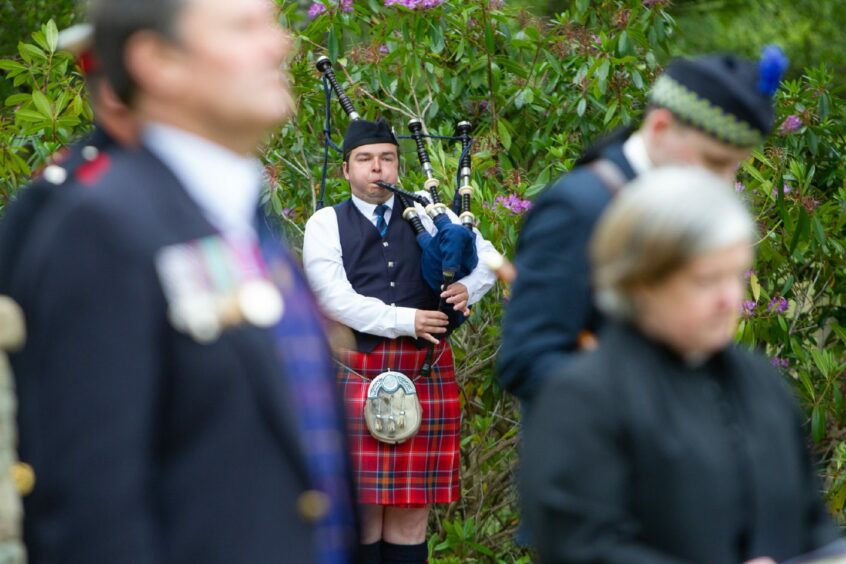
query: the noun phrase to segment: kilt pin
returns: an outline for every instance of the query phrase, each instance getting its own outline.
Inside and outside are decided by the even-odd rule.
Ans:
[[[396,339],[385,339],[371,352],[343,351],[338,356],[338,382],[345,403],[349,444],[359,503],[408,507],[420,507],[433,503],[449,503],[460,498],[459,454],[460,408],[452,351],[445,339],[435,348],[435,362],[428,377],[421,377],[420,370],[428,348],[417,348],[413,339],[404,337]],[[364,410],[368,386],[373,378],[388,370],[401,371],[414,381],[422,410],[422,421],[419,431],[404,443],[394,445],[381,442],[371,436],[365,423]]]

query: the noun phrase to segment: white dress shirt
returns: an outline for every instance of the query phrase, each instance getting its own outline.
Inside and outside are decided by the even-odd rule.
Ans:
[[[305,230],[303,252],[304,267],[307,278],[323,309],[333,319],[359,332],[390,338],[405,336],[416,337],[415,326],[416,309],[390,305],[377,298],[364,296],[355,291],[348,279],[344,267],[337,218],[334,208],[328,206],[318,211],[308,220]],[[495,274],[480,260],[479,264],[470,274],[458,281],[468,289],[469,304],[475,304],[495,284]],[[352,195],[352,204],[375,225],[375,206]],[[496,249],[475,229],[476,248],[479,256]],[[414,204],[426,229],[431,235],[438,231],[420,204]],[[385,214],[386,221],[390,221],[395,200],[393,196],[385,203],[390,208]],[[459,223],[457,216],[448,210],[448,215],[453,223]]]
[[[368,203],[352,194],[351,197],[352,201],[355,206],[363,215],[369,219],[371,223],[375,226],[377,225],[377,218],[375,211],[378,205]],[[383,205],[389,206],[385,213],[384,217],[386,224],[390,223],[395,197],[393,194]]]
[[[170,169],[200,208],[207,220],[223,233],[232,236],[254,236],[254,221],[262,184],[262,170],[260,162],[255,158],[237,154],[223,147],[189,132],[170,126],[158,123],[152,123],[145,126],[142,134],[144,145]]]
[[[626,158],[634,171],[638,176],[643,174],[654,168],[654,164],[649,157],[645,141],[641,133],[635,132],[623,144],[622,150]]]

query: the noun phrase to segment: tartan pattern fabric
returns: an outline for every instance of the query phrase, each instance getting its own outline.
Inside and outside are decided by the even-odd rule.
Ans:
[[[347,351],[339,355],[338,381],[343,395],[347,413],[347,427],[353,468],[359,503],[410,507],[457,501],[460,496],[459,468],[460,424],[460,405],[451,349],[444,339],[435,349],[435,362],[430,376],[417,378],[428,348],[417,349],[413,338],[385,339],[370,353]],[[365,424],[364,411],[367,389],[372,378],[387,370],[400,371],[414,381],[422,410],[422,422],[417,434],[403,444],[391,445],[378,441],[371,436]]]
[[[295,399],[302,448],[305,452],[310,474],[314,488],[326,494],[330,501],[327,515],[315,523],[316,553],[320,564],[346,564],[351,562],[352,549],[357,543],[355,531],[355,514],[348,484],[349,469],[344,447],[343,415],[339,413],[330,351],[316,303],[299,268],[281,241],[260,221],[260,246],[271,276],[282,291],[285,310],[282,317],[272,330],[280,361]]]
[[[711,103],[672,78],[665,75],[656,80],[649,94],[650,100],[657,105],[668,109],[683,119],[729,144],[741,147],[754,146],[763,140],[763,134],[748,123],[724,111],[719,107]]]

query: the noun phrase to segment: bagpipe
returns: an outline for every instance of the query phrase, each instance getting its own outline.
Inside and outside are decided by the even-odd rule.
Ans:
[[[427,136],[461,143],[462,151],[460,156],[456,188],[452,203],[453,211],[459,218],[460,224],[454,224],[447,213],[448,207],[440,199],[439,190],[440,182],[435,176],[429,155],[425,144],[422,120],[412,119],[408,125],[410,135],[397,138],[415,140],[417,156],[426,177],[424,189],[428,196],[404,190],[401,187],[378,180],[377,185],[394,193],[402,209],[402,215],[415,231],[417,241],[421,249],[421,273],[426,284],[434,291],[440,293],[442,289],[468,275],[478,265],[479,259],[476,248],[475,217],[470,210],[472,188],[470,184],[471,162],[470,152],[473,142],[470,122],[463,121],[456,125],[456,136],[451,137]],[[333,91],[343,109],[352,121],[362,119],[349,98],[339,85],[330,60],[324,56],[316,60],[316,67],[322,73],[326,104],[324,135],[325,140],[323,173],[318,201],[318,210],[323,204],[329,148],[342,152],[331,140],[330,102]],[[456,311],[441,298],[438,309],[448,315],[451,330],[466,320],[464,314]],[[415,203],[420,204],[431,219],[437,230],[434,236],[428,232],[422,222]]]

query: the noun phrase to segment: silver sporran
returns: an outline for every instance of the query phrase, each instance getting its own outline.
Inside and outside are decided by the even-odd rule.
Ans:
[[[380,374],[372,380],[368,388],[364,412],[367,427],[371,435],[377,440],[390,444],[396,444],[401,443],[414,436],[419,429],[422,418],[422,409],[416,391],[414,383],[404,374],[394,371],[387,371]]]

